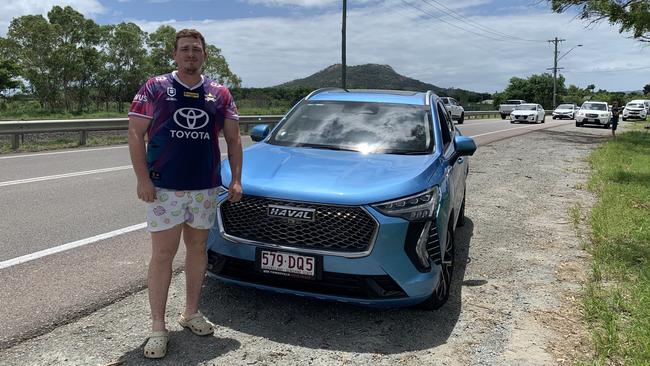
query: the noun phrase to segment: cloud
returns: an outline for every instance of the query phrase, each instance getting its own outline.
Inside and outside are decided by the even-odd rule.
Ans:
[[[48,12],[55,6],[62,6],[60,7],[70,6],[87,17],[91,18],[97,15],[108,11],[98,0],[10,0],[0,3],[0,31],[3,37],[6,33],[10,23],[13,18],[25,15],[36,15],[40,14],[46,17]]]

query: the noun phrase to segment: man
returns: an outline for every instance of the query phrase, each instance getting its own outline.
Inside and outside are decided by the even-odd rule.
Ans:
[[[619,120],[619,117],[621,112],[621,108],[619,108],[618,103],[619,102],[614,102],[612,106],[612,114],[611,123],[612,135],[615,140],[616,136],[616,132]]]
[[[129,114],[128,140],[132,163],[137,179],[137,196],[146,203],[148,226],[152,240],[152,252],[148,275],[148,284],[152,321],[152,333],[143,349],[146,358],[160,358],[165,356],[169,339],[165,323],[166,302],[172,275],[172,263],[182,236],[186,247],[186,305],[178,323],[200,336],[214,333],[212,325],[197,309],[207,264],[206,242],[209,230],[215,221],[217,192],[221,185],[220,168],[219,133],[222,129],[228,148],[228,154],[232,177],[228,190],[228,200],[236,202],[241,199],[242,146],[239,133],[237,108],[228,89],[201,74],[201,68],[206,56],[205,38],[195,29],[183,29],[177,33],[173,53],[178,71],[149,79],[135,96]],[[149,139],[145,150],[145,134]]]

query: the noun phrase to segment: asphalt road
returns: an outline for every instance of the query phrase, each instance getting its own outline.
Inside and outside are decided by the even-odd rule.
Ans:
[[[126,145],[102,148],[69,150],[45,153],[6,155],[0,156],[0,230],[0,314],[3,320],[0,330],[0,348],[5,348],[26,338],[40,334],[55,326],[74,320],[143,287],[145,283],[147,262],[150,252],[148,235],[144,229],[144,209],[135,194],[135,182]],[[546,124],[528,125],[511,124],[509,120],[466,120],[464,124],[458,126],[464,135],[474,137],[478,145],[526,133],[538,129],[573,123],[573,121],[553,121],[548,118]],[[182,266],[183,251],[181,247],[175,266],[176,270]],[[42,251],[52,251],[66,245],[74,248],[53,254]],[[252,143],[246,136],[243,140],[246,147]],[[226,150],[222,140],[222,153]]]

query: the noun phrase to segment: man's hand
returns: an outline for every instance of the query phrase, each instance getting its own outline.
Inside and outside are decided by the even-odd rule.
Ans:
[[[238,202],[241,200],[243,192],[242,189],[241,183],[233,180],[229,187],[227,200],[231,202]]]
[[[146,202],[153,202],[156,198],[156,194],[155,187],[150,179],[142,180],[142,181],[138,180],[137,187],[137,192],[138,198]]]

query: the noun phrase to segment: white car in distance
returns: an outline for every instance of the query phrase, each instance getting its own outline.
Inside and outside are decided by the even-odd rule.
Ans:
[[[454,98],[448,97],[441,97],[442,102],[449,113],[451,114],[452,120],[456,120],[458,124],[463,124],[464,120],[464,109]]]
[[[545,119],[545,111],[540,104],[526,103],[515,106],[514,110],[510,113],[510,119],[511,123],[520,122],[525,122],[544,123]]]
[[[576,113],[578,109],[577,105],[573,104],[561,104],[553,111],[552,116],[553,119],[562,119],[566,118],[570,119],[574,119]]]
[[[610,128],[611,113],[606,102],[592,101],[584,102],[576,115],[575,122],[577,128],[586,124],[590,124],[602,126],[605,128]]]
[[[647,101],[647,106],[644,100],[634,100],[627,103],[623,111],[622,116],[623,121],[626,121],[628,119],[638,119],[645,120],[649,112],[648,109],[650,106],[650,101]]]

